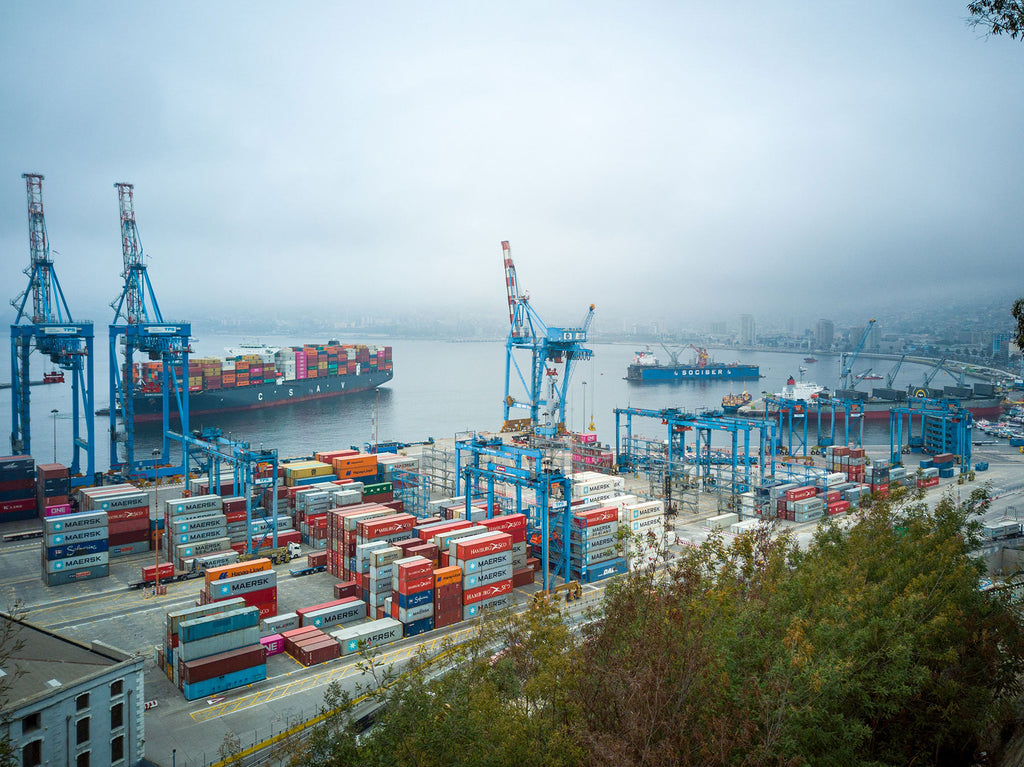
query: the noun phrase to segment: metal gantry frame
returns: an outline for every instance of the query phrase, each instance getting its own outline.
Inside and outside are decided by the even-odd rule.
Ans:
[[[493,517],[496,483],[514,486],[515,493],[514,508],[528,516],[528,533],[539,535],[541,543],[542,581],[544,590],[551,588],[554,579],[560,577],[566,582],[572,579],[570,555],[571,515],[571,480],[559,470],[545,468],[543,450],[504,445],[499,438],[474,437],[456,443],[457,467],[456,496],[465,495],[465,519],[471,520],[471,503],[474,498],[487,498],[487,518]],[[523,489],[533,491],[533,502],[524,502]],[[580,579],[585,580],[587,565],[581,560]]]
[[[93,323],[89,321],[74,321],[53,266],[46,229],[42,197],[42,174],[26,174],[22,176],[26,181],[31,264],[23,271],[29,278],[29,285],[11,303],[17,311],[15,323],[11,325],[12,429],[10,438],[12,453],[31,454],[31,438],[30,355],[33,347],[62,370],[70,371],[72,379],[72,458],[69,468],[72,486],[94,482],[95,452]],[[82,476],[81,455],[84,451],[86,460],[85,472]],[[81,435],[80,423],[84,416],[86,436]],[[31,316],[26,310],[31,296]]]
[[[917,447],[933,453],[952,453],[960,457],[961,472],[969,470],[972,458],[973,415],[968,409],[961,407],[958,400],[947,399],[913,398],[903,405],[893,407],[890,411],[890,451],[892,464],[901,464],[904,441],[904,421],[906,425],[907,447]],[[919,437],[914,437],[915,417],[917,421]]]
[[[654,410],[639,408],[616,408],[616,454],[620,471],[632,471],[638,464],[638,460],[622,447],[633,445],[632,418],[639,417],[659,419],[668,429],[668,437],[665,443],[665,465],[670,468],[690,462],[695,468],[697,486],[706,487],[712,485],[721,488],[720,476],[724,460],[731,472],[730,492],[734,496],[753,489],[755,480],[755,459],[752,453],[752,432],[757,430],[757,451],[756,464],[761,477],[768,478],[774,475],[775,459],[772,447],[776,444],[775,425],[770,421],[728,417],[718,411],[692,413],[677,409]],[[711,447],[711,437],[714,432],[729,434],[732,448],[723,457]],[[691,430],[694,434],[693,457],[689,459],[686,436]],[[742,449],[739,442],[741,432],[743,436]]]
[[[529,296],[519,287],[508,241],[503,241],[502,245],[508,300],[510,327],[506,343],[504,414],[503,431],[515,431],[545,425],[561,431],[565,429],[566,398],[575,362],[591,359],[592,351],[584,347],[595,308],[592,303],[581,327],[548,327],[529,303]],[[517,352],[530,352],[530,365],[526,376],[516,357]],[[517,400],[511,392],[513,370],[524,391]],[[510,419],[512,409],[528,410],[528,418]],[[549,392],[545,397],[545,383]]]
[[[186,465],[186,477],[190,464],[208,477],[210,492],[216,494],[220,487],[221,463],[230,467],[235,495],[244,497],[246,501],[246,553],[257,553],[268,535],[272,536],[271,546],[277,549],[278,541],[277,506],[278,455],[275,449],[252,449],[248,443],[224,437],[220,429],[207,429],[192,435],[167,431],[166,436],[180,442]],[[271,505],[269,510],[262,501],[256,502],[253,497],[256,490],[270,491]],[[261,531],[253,529],[260,523]]]
[[[789,399],[775,395],[766,395],[766,411],[774,405],[777,431],[781,446],[785,447],[789,455],[809,456],[809,423],[816,414],[817,438],[816,446],[825,447],[836,444],[836,424],[839,414],[844,417],[843,445],[859,446],[863,444],[864,406],[859,400],[842,398],[814,399],[810,401]],[[829,436],[823,436],[827,430]]]
[[[129,477],[155,470],[162,475],[187,473],[187,457],[183,454],[181,467],[170,466],[170,419],[172,402],[178,414],[182,433],[189,433],[189,406],[188,363],[191,323],[164,321],[148,273],[135,219],[132,183],[116,183],[119,202],[124,284],[120,295],[111,305],[115,312],[115,322],[109,326],[110,468],[121,469]],[[151,461],[136,459],[134,397],[140,386],[135,380],[134,355],[136,351],[144,353],[152,360],[162,361],[160,393],[162,397],[161,456]],[[119,340],[124,352],[119,354]]]

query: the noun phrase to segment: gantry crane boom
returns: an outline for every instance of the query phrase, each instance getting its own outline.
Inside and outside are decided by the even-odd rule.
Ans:
[[[547,327],[530,303],[528,295],[519,288],[508,240],[501,243],[509,308],[510,328],[506,343],[504,418],[503,431],[516,431],[526,428],[533,428],[546,424],[560,430],[564,429],[566,397],[575,362],[590,359],[592,351],[584,347],[595,309],[592,303],[581,326],[574,328]],[[516,352],[529,351],[531,358],[528,380],[516,358]],[[510,393],[513,369],[526,393],[517,398]],[[530,416],[518,419],[509,419],[513,408],[528,410]],[[547,380],[548,395],[543,394]]]
[[[111,305],[115,312],[114,323],[109,326],[110,394],[110,464],[112,468],[122,468],[129,477],[160,465],[164,474],[183,473],[187,464],[187,455],[183,455],[181,467],[169,467],[171,436],[170,430],[171,402],[175,404],[183,433],[188,433],[188,366],[190,323],[164,321],[150,280],[135,219],[133,185],[129,183],[114,183],[118,196],[123,264],[123,286],[118,298]],[[150,359],[161,359],[162,425],[162,446],[160,458],[149,461],[136,461],[134,446],[135,350],[146,353]],[[118,338],[122,338],[123,353],[118,350]]]
[[[890,371],[886,375],[886,387],[891,389],[898,373],[907,355],[903,354]]]
[[[92,481],[95,468],[93,386],[93,325],[91,321],[74,322],[51,259],[42,198],[42,175],[26,173],[22,176],[26,181],[30,253],[30,265],[23,271],[29,278],[29,286],[11,302],[17,311],[15,323],[11,325],[12,415],[11,447],[15,453],[31,453],[30,354],[33,347],[61,369],[71,371],[72,385],[72,459],[69,468],[74,485],[81,478],[80,451],[86,452],[86,480]],[[80,424],[84,414],[86,437],[81,437]],[[25,312],[30,295],[32,300],[31,317]]]

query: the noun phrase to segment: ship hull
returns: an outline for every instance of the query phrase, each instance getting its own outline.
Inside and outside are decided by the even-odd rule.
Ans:
[[[631,364],[627,369],[626,380],[638,383],[652,383],[726,379],[735,380],[757,379],[760,375],[758,365],[738,365],[709,364],[704,367],[693,365],[666,366],[662,365],[639,365]]]
[[[299,402],[337,397],[375,389],[393,379],[393,371],[372,371],[355,375],[334,376],[292,380],[236,387],[189,392],[189,417],[207,414],[244,411],[281,406]],[[158,394],[141,394],[132,398],[136,423],[162,420],[162,396]],[[177,419],[177,407],[170,407],[172,418]]]
[[[1000,400],[993,398],[960,401],[961,406],[971,412],[974,418],[995,418],[1002,414],[1003,408]],[[864,404],[863,419],[870,422],[887,421],[890,417],[890,409],[897,404],[907,404],[888,401],[884,402],[868,402]],[[764,417],[763,402],[759,407],[753,406],[741,409],[739,414],[750,417]],[[831,406],[822,405],[820,410],[822,423],[829,423],[833,417]],[[812,406],[807,409],[808,424],[816,424],[818,420],[818,407]],[[837,406],[835,413],[835,423],[845,423],[846,417],[845,411]],[[771,410],[768,415],[773,418],[777,417],[777,412]]]

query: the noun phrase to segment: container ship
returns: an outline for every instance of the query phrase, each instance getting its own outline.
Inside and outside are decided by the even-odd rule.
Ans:
[[[756,379],[760,377],[758,366],[738,363],[725,364],[711,361],[707,350],[701,347],[691,346],[696,352],[696,359],[692,365],[679,362],[678,354],[663,346],[672,361],[668,364],[662,364],[649,348],[637,352],[627,370],[625,380],[640,383],[676,382],[713,379]]]
[[[372,390],[391,380],[393,376],[392,347],[342,344],[333,340],[325,345],[310,344],[292,347],[273,347],[260,344],[245,344],[227,350],[228,358],[193,358],[188,361],[189,415],[257,409]],[[145,362],[134,366],[135,393],[133,406],[137,423],[162,419],[161,362]]]
[[[976,418],[998,417],[1003,411],[1002,397],[993,384],[977,383],[972,386],[947,386],[941,389],[911,385],[906,390],[875,388],[870,393],[852,389],[839,389],[833,392],[824,387],[805,381],[796,381],[791,377],[777,396],[810,403],[807,412],[814,416],[820,407],[823,419],[832,417],[832,400],[857,400],[861,405],[865,421],[888,420],[892,406],[906,405],[909,400],[921,398],[955,400]],[[739,408],[738,414],[762,418],[766,412],[763,398]],[[838,423],[846,420],[845,409],[836,403],[835,418]],[[769,415],[776,410],[770,408]]]

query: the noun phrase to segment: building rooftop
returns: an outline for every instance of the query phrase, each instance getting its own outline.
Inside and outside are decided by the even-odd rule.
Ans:
[[[6,684],[7,710],[16,710],[32,702],[35,698],[48,696],[60,690],[83,682],[129,660],[130,656],[112,647],[97,643],[88,646],[0,613],[0,671],[3,675],[1,682]]]

